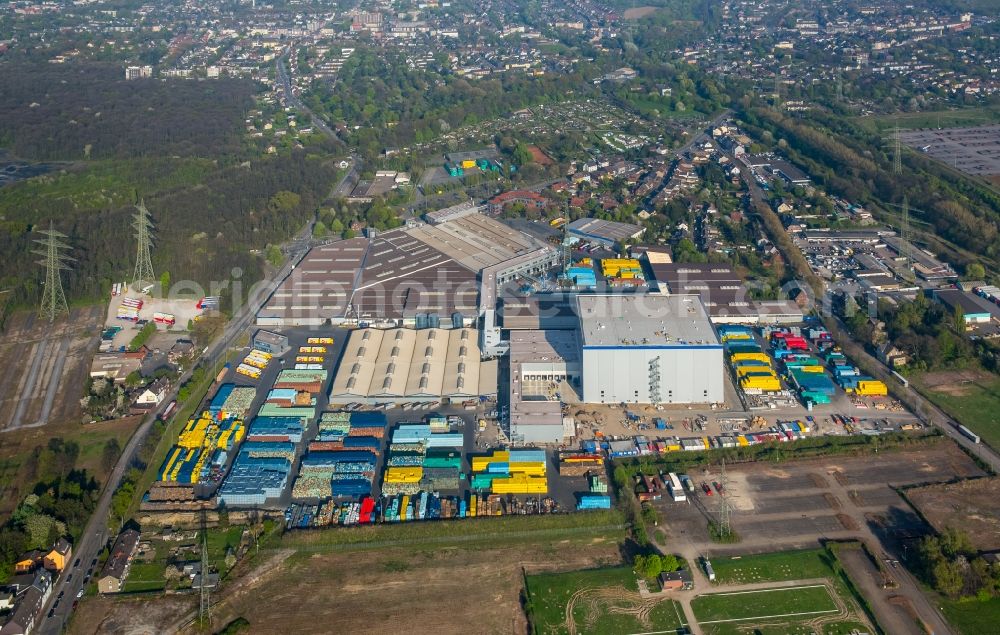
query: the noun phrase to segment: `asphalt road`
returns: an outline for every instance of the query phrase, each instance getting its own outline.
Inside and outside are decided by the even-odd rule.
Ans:
[[[72,612],[72,605],[78,592],[85,587],[83,581],[92,562],[110,539],[115,537],[106,529],[112,498],[128,468],[135,458],[139,448],[146,439],[156,419],[176,396],[180,385],[190,377],[192,371],[188,370],[173,386],[160,405],[144,419],[125,447],[110,475],[94,511],[74,549],[72,562],[53,585],[52,595],[43,608],[36,632],[43,635],[56,635],[62,631]],[[210,367],[216,365],[230,346],[252,323],[257,312],[270,295],[269,291],[249,301],[234,317],[224,331],[207,349],[201,364]],[[271,290],[290,273],[308,251],[311,222],[290,241],[288,250],[289,260],[271,279]],[[54,613],[49,617],[50,608]]]

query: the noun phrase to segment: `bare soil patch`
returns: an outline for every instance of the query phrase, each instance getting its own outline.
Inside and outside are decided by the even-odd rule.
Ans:
[[[654,13],[657,9],[657,7],[647,6],[638,7],[627,9],[624,12],[623,17],[628,20],[643,18]]]
[[[991,379],[990,375],[980,370],[961,370],[932,372],[922,375],[921,380],[929,389],[953,396],[964,396],[968,394],[970,385]]]
[[[905,494],[934,528],[939,531],[948,528],[961,529],[969,535],[974,546],[981,550],[991,550],[1000,549],[1000,478],[993,477],[962,481],[955,483],[934,485],[908,490]]]

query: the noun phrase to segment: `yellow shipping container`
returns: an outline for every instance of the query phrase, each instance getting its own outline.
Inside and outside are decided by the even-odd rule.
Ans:
[[[707,437],[703,437],[702,439],[705,449],[711,449],[711,445]]]
[[[602,272],[605,277],[622,277],[622,272],[630,270],[636,272],[641,272],[641,266],[638,260],[632,259],[606,258],[601,260]]]
[[[886,396],[888,392],[886,384],[884,382],[877,380],[864,380],[858,382],[856,393],[863,396]]]
[[[767,392],[780,391],[780,383],[777,378],[769,377],[747,377],[740,381],[741,386],[744,390],[755,389]]]
[[[476,163],[475,160],[463,160],[461,163],[461,167],[464,169],[468,169],[476,167]]]
[[[509,464],[509,470],[511,474],[523,474],[537,476],[544,476],[546,473],[546,467],[544,462],[539,462],[537,463],[513,463]]]
[[[472,472],[478,472],[485,471],[490,463],[505,463],[510,461],[510,455],[509,451],[496,451],[490,456],[476,456],[472,458]]]
[[[753,338],[750,334],[738,332],[734,332],[730,333],[727,333],[722,336],[722,341],[725,342],[737,340],[750,340]]]
[[[666,446],[666,451],[671,452],[680,451],[682,447],[678,444],[669,444],[667,445]]]
[[[741,435],[737,437],[738,444],[741,446],[747,446],[750,444],[749,443],[745,436]]]
[[[730,362],[749,361],[758,361],[770,364],[770,359],[765,353],[735,353],[730,358]]]
[[[384,481],[388,483],[418,483],[422,477],[422,467],[389,467],[386,471]]]
[[[821,366],[814,365],[812,366],[803,366],[799,368],[802,372],[813,373],[823,373],[825,369]]]
[[[737,378],[742,378],[746,377],[752,373],[767,373],[772,377],[777,377],[776,373],[770,367],[760,366],[746,367],[748,366],[743,366],[736,369]],[[763,375],[753,375],[755,376],[759,376],[763,377]]]
[[[492,487],[493,493],[500,494],[542,494],[547,493],[547,479],[540,477],[535,477],[523,475],[515,475],[508,479],[500,479],[494,480]]]

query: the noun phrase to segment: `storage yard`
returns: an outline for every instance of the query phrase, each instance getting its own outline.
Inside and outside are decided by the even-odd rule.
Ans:
[[[111,296],[104,321],[105,330],[114,329],[110,338],[101,340],[101,352],[119,351],[128,346],[143,324],[150,322],[156,323],[159,330],[168,331],[186,331],[190,321],[198,319],[207,313],[218,309],[217,299],[213,298],[202,298],[198,297],[184,298],[154,298],[123,286],[118,294]]]

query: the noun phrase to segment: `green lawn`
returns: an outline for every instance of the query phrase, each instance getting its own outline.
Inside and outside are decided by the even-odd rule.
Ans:
[[[835,613],[838,608],[825,585],[812,586],[704,595],[696,597],[691,603],[696,617],[702,626],[714,623],[761,620],[798,614],[812,614]]]
[[[566,620],[567,605],[575,593],[591,589],[593,593],[609,592],[613,594],[616,588],[634,593],[638,591],[635,575],[628,566],[553,574],[527,575],[528,613],[534,632],[550,635],[567,633]],[[637,605],[631,604],[625,599],[596,596],[589,594],[574,601],[572,614],[578,632],[610,635],[655,631],[673,631],[683,626],[683,614],[679,606],[671,600],[663,600],[649,613],[649,622],[644,624],[630,614],[610,610],[616,607],[626,609]]]
[[[1000,598],[995,598],[985,602],[975,601],[960,602],[947,600],[942,600],[943,612],[950,625],[963,635],[979,635],[985,633],[996,632],[997,626],[1000,621]]]
[[[147,591],[163,589],[166,583],[164,575],[165,569],[165,563],[161,561],[147,562],[133,562],[130,568],[128,577],[124,587],[125,592]]]
[[[827,579],[835,592],[853,614],[845,621],[823,623],[822,630],[823,635],[847,635],[856,630],[864,632],[872,629],[856,621],[863,613],[845,578],[831,567],[832,554],[823,549],[810,549],[731,557],[719,557],[711,560],[718,583],[747,584],[812,579]],[[748,623],[758,616],[829,609],[832,601],[825,587],[815,587],[803,590],[801,596],[783,591],[772,591],[773,597],[759,594],[728,596],[728,602],[750,613],[732,615],[728,618],[721,618],[719,610],[726,612],[727,600],[725,594],[713,594],[701,596],[694,601],[704,603],[702,610],[695,606],[695,612],[699,619],[708,621],[737,618],[742,621],[730,622],[702,623],[703,632],[713,635],[746,635]],[[807,623],[811,619],[822,618],[824,613],[789,619],[784,624],[780,620],[768,620],[769,626],[759,626],[753,631],[765,635],[809,634],[816,632],[815,627]],[[777,609],[799,606],[799,601],[809,608],[798,611]],[[846,543],[839,548],[853,548]]]
[[[833,572],[826,560],[828,554],[822,549],[779,552],[748,556],[724,557],[711,560],[717,583],[745,584],[763,582],[773,582],[800,579],[828,578],[833,576]]]
[[[981,373],[975,382],[961,384],[961,394],[952,394],[930,388],[920,382],[920,377],[914,378],[914,384],[918,386],[922,394],[952,417],[978,434],[984,442],[995,448],[1000,448],[1000,420],[996,413],[1000,412],[1000,377],[991,374]]]

